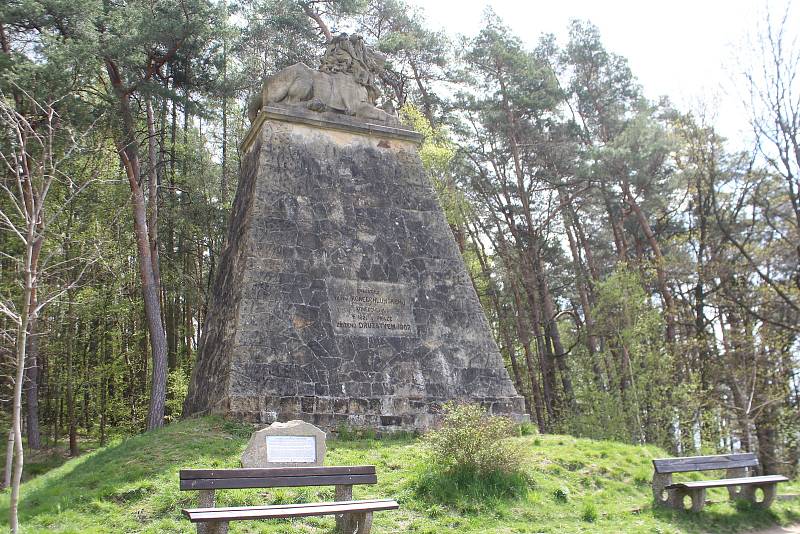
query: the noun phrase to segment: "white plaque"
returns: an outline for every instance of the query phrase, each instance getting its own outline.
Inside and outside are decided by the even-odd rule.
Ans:
[[[314,436],[266,436],[267,456],[267,462],[272,463],[312,463],[316,462],[316,445]]]

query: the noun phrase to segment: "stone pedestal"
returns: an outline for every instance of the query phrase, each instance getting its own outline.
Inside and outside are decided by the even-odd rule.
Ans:
[[[270,106],[262,110],[243,143],[242,173],[231,218],[226,250],[221,257],[205,329],[184,414],[220,413],[261,424],[300,418],[328,430],[341,425],[365,426],[383,430],[428,428],[444,402],[453,399],[480,402],[492,412],[526,420],[523,400],[514,390],[452,235],[418,156],[419,134],[400,128],[369,124],[344,115]]]

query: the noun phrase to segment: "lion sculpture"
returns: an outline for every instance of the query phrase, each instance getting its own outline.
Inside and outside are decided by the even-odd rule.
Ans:
[[[360,36],[342,33],[331,40],[322,58],[319,70],[314,70],[302,63],[292,65],[269,77],[263,83],[261,93],[252,98],[248,107],[248,117],[252,123],[261,109],[269,104],[278,103],[303,106],[311,110],[320,112],[329,111],[347,114],[362,119],[397,124],[397,117],[374,105],[381,94],[375,82],[385,63],[385,57],[367,47]]]

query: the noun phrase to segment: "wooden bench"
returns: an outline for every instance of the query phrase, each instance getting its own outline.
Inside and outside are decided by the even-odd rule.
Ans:
[[[752,470],[758,466],[758,460],[753,452],[740,454],[654,459],[653,493],[656,504],[685,510],[684,500],[687,495],[691,498],[691,510],[697,512],[704,508],[706,488],[727,487],[730,500],[739,499],[747,499],[759,508],[768,508],[774,500],[778,483],[788,481],[786,477],[774,475],[762,476],[752,476]],[[673,483],[672,478],[673,473],[708,471],[706,470],[726,470],[726,478],[722,479]],[[764,497],[759,501],[757,494],[760,488]]]
[[[357,484],[375,484],[377,480],[375,466],[345,466],[341,467],[302,467],[227,469],[184,469],[180,471],[180,490],[199,490],[199,508],[181,510],[191,522],[197,524],[198,534],[226,534],[229,521],[286,518],[327,515],[335,515],[338,532],[349,534],[368,534],[371,528],[373,512],[400,508],[398,503],[389,499],[352,500],[352,487]],[[327,486],[335,485],[335,502],[327,502],[303,504],[229,507],[215,507],[215,491],[221,489]]]

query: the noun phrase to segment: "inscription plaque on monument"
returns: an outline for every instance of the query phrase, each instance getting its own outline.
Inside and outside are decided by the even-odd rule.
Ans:
[[[287,462],[296,463],[314,463],[316,460],[316,449],[315,438],[312,436],[266,436],[267,462],[272,463],[283,463]]]
[[[402,284],[334,279],[328,279],[326,284],[328,288],[328,300],[334,333],[338,335],[344,334],[370,336],[378,335],[391,337],[402,336],[413,336],[417,334],[413,313],[411,292],[407,286]]]

